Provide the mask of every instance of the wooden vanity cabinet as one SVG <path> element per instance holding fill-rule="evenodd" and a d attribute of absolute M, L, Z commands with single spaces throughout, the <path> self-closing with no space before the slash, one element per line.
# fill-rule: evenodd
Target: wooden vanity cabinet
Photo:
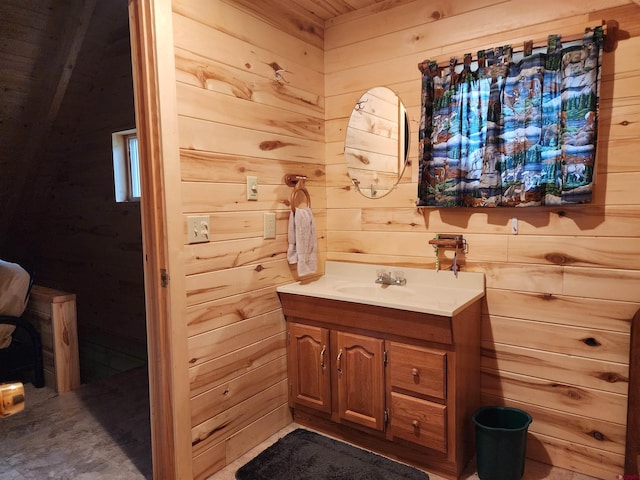
<path fill-rule="evenodd" d="M 474 433 L 471 418 L 480 401 L 480 299 L 458 314 L 448 317 L 280 292 L 280 297 L 287 323 L 288 347 L 289 402 L 295 421 L 382 454 L 423 468 L 449 478 L 459 478 L 474 452 Z"/>

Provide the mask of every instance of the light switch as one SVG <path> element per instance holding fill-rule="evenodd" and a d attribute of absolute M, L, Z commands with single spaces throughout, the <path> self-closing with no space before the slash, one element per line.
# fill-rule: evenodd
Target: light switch
<path fill-rule="evenodd" d="M 276 214 L 272 212 L 264 212 L 264 239 L 276 239 Z"/>
<path fill-rule="evenodd" d="M 511 223 L 511 228 L 513 236 L 518 234 L 518 219 L 515 217 L 513 217 Z"/>
<path fill-rule="evenodd" d="M 209 216 L 190 216 L 187 218 L 188 240 L 189 244 L 209 242 L 210 238 L 209 222 L 210 222 Z"/>
<path fill-rule="evenodd" d="M 246 176 L 247 190 L 247 200 L 258 201 L 258 181 L 257 176 Z"/>

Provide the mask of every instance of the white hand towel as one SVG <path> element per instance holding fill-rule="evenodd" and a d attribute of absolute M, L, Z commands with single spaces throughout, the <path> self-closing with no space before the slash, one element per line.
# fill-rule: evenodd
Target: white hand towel
<path fill-rule="evenodd" d="M 298 275 L 302 276 L 316 273 L 317 269 L 317 241 L 314 217 L 310 208 L 297 208 L 295 212 L 295 220 L 294 224 L 295 236 L 295 249 L 297 256 L 297 269 Z"/>
<path fill-rule="evenodd" d="M 297 264 L 298 260 L 296 249 L 295 219 L 295 215 L 292 211 L 289 218 L 288 229 L 288 242 L 287 259 L 289 264 Z"/>

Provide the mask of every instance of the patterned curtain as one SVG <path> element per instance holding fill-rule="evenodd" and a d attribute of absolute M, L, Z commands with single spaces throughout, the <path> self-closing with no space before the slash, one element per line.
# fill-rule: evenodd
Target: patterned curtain
<path fill-rule="evenodd" d="M 563 48 L 559 35 L 549 36 L 546 53 L 531 53 L 531 44 L 526 48 L 522 60 L 514 62 L 510 46 L 478 52 L 477 69 L 471 69 L 471 54 L 466 54 L 460 70 L 454 57 L 447 68 L 440 69 L 436 63 L 427 60 L 419 65 L 422 75 L 422 108 L 420 130 L 420 161 L 418 195 L 418 206 L 462 207 L 530 206 L 586 203 L 591 201 L 596 148 L 597 120 L 603 35 L 602 28 L 598 27 L 585 35 L 581 44 Z"/>

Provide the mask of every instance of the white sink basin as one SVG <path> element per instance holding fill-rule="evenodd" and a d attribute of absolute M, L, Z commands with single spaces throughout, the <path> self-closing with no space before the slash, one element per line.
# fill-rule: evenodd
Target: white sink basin
<path fill-rule="evenodd" d="M 483 296 L 485 291 L 484 274 L 475 272 L 459 272 L 456 277 L 451 271 L 441 271 L 413 268 L 382 267 L 378 265 L 374 265 L 327 261 L 325 267 L 325 275 L 313 279 L 296 282 L 277 287 L 278 292 L 295 294 L 385 307 L 448 316 L 452 316 Z M 392 272 L 402 270 L 407 281 L 406 285 L 382 285 L 374 283 L 379 269 L 384 269 Z"/>
<path fill-rule="evenodd" d="M 405 286 L 387 285 L 382 285 L 373 283 L 369 285 L 359 285 L 347 284 L 334 286 L 334 289 L 338 292 L 350 295 L 366 297 L 390 298 L 395 298 L 399 299 L 406 298 L 416 295 L 416 291 Z"/>

